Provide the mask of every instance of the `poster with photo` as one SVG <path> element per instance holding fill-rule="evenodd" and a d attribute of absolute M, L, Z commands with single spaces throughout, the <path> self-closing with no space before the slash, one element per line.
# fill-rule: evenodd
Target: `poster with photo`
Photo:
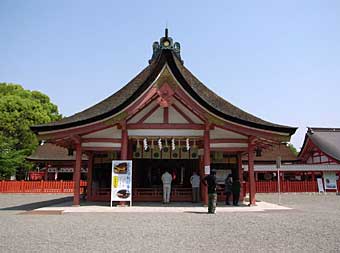
<path fill-rule="evenodd" d="M 115 201 L 130 201 L 131 205 L 132 195 L 132 161 L 130 160 L 115 160 L 113 161 L 112 162 L 112 169 L 111 192 L 111 208 L 112 206 L 112 202 Z"/>
<path fill-rule="evenodd" d="M 336 175 L 336 173 L 334 172 L 324 172 L 323 174 L 324 184 L 324 188 L 327 189 L 337 190 Z"/>

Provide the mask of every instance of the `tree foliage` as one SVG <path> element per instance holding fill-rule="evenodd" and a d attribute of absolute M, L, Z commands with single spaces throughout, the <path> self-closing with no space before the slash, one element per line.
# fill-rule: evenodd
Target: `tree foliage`
<path fill-rule="evenodd" d="M 289 148 L 295 156 L 298 156 L 298 152 L 299 153 L 296 148 L 295 148 L 293 144 L 289 143 L 288 146 Z"/>
<path fill-rule="evenodd" d="M 25 157 L 29 156 L 39 143 L 34 133 L 30 130 L 30 126 L 49 122 L 61 119 L 57 106 L 53 104 L 48 96 L 38 91 L 33 91 L 25 90 L 22 86 L 15 84 L 0 83 L 0 179 L 7 179 L 17 171 L 20 170 L 26 170 L 30 168 L 30 164 L 25 161 Z"/>

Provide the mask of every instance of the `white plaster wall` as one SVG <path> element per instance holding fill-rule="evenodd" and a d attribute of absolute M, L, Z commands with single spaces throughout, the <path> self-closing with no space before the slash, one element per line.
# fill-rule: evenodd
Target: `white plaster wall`
<path fill-rule="evenodd" d="M 189 123 L 185 118 L 176 111 L 173 107 L 169 107 L 169 123 Z"/>
<path fill-rule="evenodd" d="M 113 127 L 109 128 L 95 132 L 82 136 L 84 138 L 121 138 L 121 130 L 116 127 Z"/>
<path fill-rule="evenodd" d="M 163 108 L 161 107 L 159 107 L 156 111 L 151 114 L 144 122 L 145 123 L 163 123 Z"/>
<path fill-rule="evenodd" d="M 213 139 L 231 138 L 232 139 L 247 139 L 247 137 L 234 132 L 225 130 L 217 127 L 215 127 L 215 129 L 210 131 L 210 138 Z"/>

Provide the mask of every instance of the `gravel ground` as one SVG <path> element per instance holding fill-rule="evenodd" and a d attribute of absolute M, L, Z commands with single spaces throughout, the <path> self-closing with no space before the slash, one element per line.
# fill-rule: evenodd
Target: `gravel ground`
<path fill-rule="evenodd" d="M 333 194 L 322 195 L 302 194 L 282 194 L 281 199 L 281 205 L 295 208 L 288 211 L 249 212 L 231 213 L 219 213 L 212 215 L 197 213 L 72 213 L 61 215 L 20 215 L 24 210 L 28 210 L 35 205 L 40 207 L 49 203 L 43 201 L 50 201 L 57 198 L 68 197 L 57 195 L 18 195 L 0 194 L 0 252 L 229 252 L 233 251 L 240 252 L 340 252 L 340 242 L 338 234 L 340 230 L 340 197 Z M 258 194 L 257 199 L 277 204 L 279 198 L 274 194 Z"/>

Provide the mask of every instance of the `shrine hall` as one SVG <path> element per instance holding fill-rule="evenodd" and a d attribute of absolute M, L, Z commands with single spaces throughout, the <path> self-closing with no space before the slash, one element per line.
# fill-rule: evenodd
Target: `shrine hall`
<path fill-rule="evenodd" d="M 164 37 L 152 44 L 153 52 L 148 66 L 117 92 L 90 108 L 55 122 L 30 127 L 39 139 L 67 149 L 70 156 L 75 155 L 73 179 L 74 183 L 74 192 L 73 205 L 80 205 L 80 186 L 81 172 L 84 168 L 82 157 L 87 155 L 87 198 L 92 201 L 110 201 L 112 160 L 132 160 L 132 201 L 162 201 L 162 188 L 161 175 L 166 169 L 173 175 L 171 201 L 191 201 L 190 176 L 197 171 L 202 179 L 212 169 L 216 170 L 218 179 L 223 180 L 227 174 L 232 174 L 233 178 L 242 180 L 245 174 L 249 183 L 249 205 L 255 204 L 254 157 L 265 150 L 289 141 L 296 128 L 268 122 L 239 109 L 216 94 L 203 84 L 184 66 L 180 44 L 169 37 L 167 28 Z M 248 173 L 242 174 L 242 159 L 246 154 L 248 159 Z M 200 188 L 202 201 L 207 203 L 207 188 L 202 184 Z"/>

